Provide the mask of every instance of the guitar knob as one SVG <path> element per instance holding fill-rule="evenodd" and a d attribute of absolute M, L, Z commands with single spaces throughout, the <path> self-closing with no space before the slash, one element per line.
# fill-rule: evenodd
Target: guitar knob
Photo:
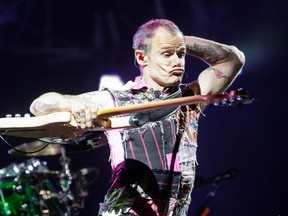
<path fill-rule="evenodd" d="M 21 117 L 21 115 L 19 114 L 15 114 L 16 119 L 17 118 Z"/>
<path fill-rule="evenodd" d="M 30 113 L 26 113 L 25 112 L 24 117 L 30 117 L 31 116 Z"/>
<path fill-rule="evenodd" d="M 6 118 L 12 118 L 12 114 L 6 114 Z"/>

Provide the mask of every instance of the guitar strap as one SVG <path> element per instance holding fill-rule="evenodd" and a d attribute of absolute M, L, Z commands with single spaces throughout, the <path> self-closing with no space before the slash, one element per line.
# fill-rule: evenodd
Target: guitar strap
<path fill-rule="evenodd" d="M 179 107 L 180 106 L 176 106 L 176 107 L 163 108 L 161 109 L 153 110 L 145 112 L 141 112 L 132 114 L 129 120 L 129 124 L 133 127 L 140 127 L 147 123 L 148 122 L 152 122 L 160 120 L 169 116 L 175 113 Z M 177 91 L 176 91 L 165 98 L 163 99 L 165 100 L 170 99 L 177 98 L 181 97 L 182 93 L 181 94 L 181 89 L 178 87 Z"/>

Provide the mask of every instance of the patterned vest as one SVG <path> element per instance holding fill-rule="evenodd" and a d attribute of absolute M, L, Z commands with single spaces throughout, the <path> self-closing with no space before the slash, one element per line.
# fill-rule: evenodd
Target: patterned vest
<path fill-rule="evenodd" d="M 199 110 L 198 105 L 186 106 L 168 109 L 152 111 L 137 115 L 135 121 L 135 116 L 131 118 L 135 127 L 131 129 L 124 129 L 120 132 L 124 151 L 125 165 L 125 175 L 122 179 L 123 184 L 133 184 L 136 182 L 140 183 L 146 193 L 150 196 L 154 198 L 164 199 L 168 197 L 182 197 L 188 199 L 192 190 L 195 177 L 197 138 Z M 162 94 L 158 91 L 150 89 L 144 88 L 137 90 L 118 91 L 110 90 L 114 98 L 116 106 L 124 106 L 133 104 L 137 104 L 166 99 L 170 96 L 175 97 L 179 96 L 179 91 L 184 96 L 194 94 L 186 86 L 169 94 Z"/>

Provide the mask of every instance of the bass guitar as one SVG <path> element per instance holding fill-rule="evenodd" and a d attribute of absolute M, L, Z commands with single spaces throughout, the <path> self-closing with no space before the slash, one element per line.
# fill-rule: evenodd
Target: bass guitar
<path fill-rule="evenodd" d="M 195 96 L 190 96 L 164 100 L 149 102 L 142 104 L 138 104 L 119 107 L 108 108 L 108 109 L 97 110 L 97 126 L 92 128 L 80 129 L 77 124 L 73 115 L 69 112 L 57 112 L 42 116 L 18 117 L 12 117 L 0 118 L 0 134 L 3 135 L 30 138 L 37 138 L 50 137 L 64 139 L 74 138 L 89 130 L 96 131 L 102 131 L 111 129 L 131 127 L 129 120 L 130 116 L 125 115 L 136 113 L 171 107 L 188 105 L 201 103 L 204 104 L 213 104 L 217 106 L 234 106 L 239 107 L 245 104 L 251 103 L 253 101 L 247 97 L 249 97 L 248 92 L 242 90 L 230 91 L 232 92 L 217 95 Z"/>

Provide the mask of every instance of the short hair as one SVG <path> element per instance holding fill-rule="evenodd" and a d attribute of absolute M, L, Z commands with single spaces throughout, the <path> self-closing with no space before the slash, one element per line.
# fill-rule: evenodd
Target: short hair
<path fill-rule="evenodd" d="M 161 27 L 164 28 L 170 32 L 174 34 L 178 34 L 179 33 L 183 35 L 178 26 L 173 22 L 169 20 L 163 19 L 153 19 L 149 21 L 140 26 L 134 35 L 132 48 L 135 50 L 141 50 L 146 53 L 150 50 L 150 45 L 149 40 L 153 37 L 156 30 Z"/>

